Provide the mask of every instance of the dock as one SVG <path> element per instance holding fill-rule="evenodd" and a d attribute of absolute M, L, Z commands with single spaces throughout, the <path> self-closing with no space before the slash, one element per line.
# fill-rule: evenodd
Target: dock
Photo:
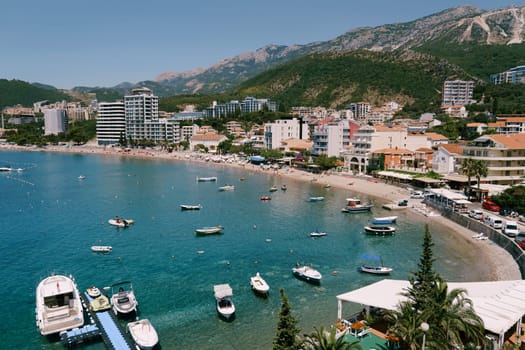
<path fill-rule="evenodd" d="M 88 308 L 93 299 L 85 292 L 81 296 L 84 308 L 91 323 L 81 328 L 70 331 L 61 335 L 61 339 L 64 345 L 71 348 L 78 344 L 94 340 L 101 337 L 106 347 L 108 350 L 131 350 L 135 349 L 133 340 L 130 337 L 122 328 L 116 317 L 110 309 L 102 312 L 93 312 Z"/>

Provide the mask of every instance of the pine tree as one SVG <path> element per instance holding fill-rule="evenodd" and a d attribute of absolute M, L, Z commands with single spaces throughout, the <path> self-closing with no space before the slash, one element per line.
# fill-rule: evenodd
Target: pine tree
<path fill-rule="evenodd" d="M 277 333 L 274 339 L 273 344 L 273 350 L 292 350 L 298 348 L 298 344 L 297 337 L 300 331 L 297 327 L 298 322 L 292 314 L 290 305 L 287 297 L 285 293 L 283 288 L 280 289 L 281 299 L 281 307 L 279 315 L 279 319 L 277 327 Z"/>

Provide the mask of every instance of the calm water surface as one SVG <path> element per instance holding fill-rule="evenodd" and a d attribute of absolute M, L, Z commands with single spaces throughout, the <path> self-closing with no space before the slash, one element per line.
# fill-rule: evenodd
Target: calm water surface
<path fill-rule="evenodd" d="M 340 212 L 345 198 L 356 193 L 246 171 L 208 164 L 131 159 L 94 155 L 75 155 L 38 152 L 0 152 L 0 165 L 26 169 L 22 172 L 0 173 L 0 236 L 1 277 L 4 293 L 0 309 L 3 320 L 0 324 L 0 349 L 63 349 L 62 345 L 39 335 L 35 325 L 35 287 L 41 279 L 52 273 L 73 274 L 81 291 L 93 284 L 103 287 L 122 280 L 132 280 L 139 303 L 140 317 L 150 319 L 159 333 L 162 349 L 270 349 L 276 328 L 280 304 L 279 288 L 284 288 L 303 333 L 311 331 L 313 327 L 333 323 L 337 316 L 336 295 L 378 281 L 378 276 L 360 274 L 357 269 L 364 253 L 381 255 L 386 265 L 394 267 L 393 279 L 406 279 L 410 271 L 416 269 L 421 250 L 424 219 L 399 211 L 398 232 L 394 237 L 370 237 L 362 234 L 362 228 L 372 216 L 392 216 L 377 203 L 371 214 L 344 214 Z M 474 253 L 465 252 L 437 228 L 432 229 L 437 270 L 448 280 L 463 280 L 478 277 L 467 274 L 476 258 Z M 237 313 L 235 321 L 226 324 L 216 316 L 213 284 L 228 283 L 232 286 Z M 324 275 L 322 285 L 314 286 L 293 278 L 290 268 L 297 262 L 310 263 Z M 249 278 L 259 271 L 272 288 L 268 299 L 260 299 L 250 289 Z M 194 228 L 219 225 L 225 226 L 224 235 L 197 237 Z M 118 229 L 107 224 L 107 220 L 115 215 L 136 220 L 128 229 Z M 272 201 L 261 202 L 258 197 L 269 194 L 270 186 L 286 184 L 289 190 L 272 193 Z M 91 245 L 112 245 L 114 251 L 106 256 L 90 252 Z M 201 211 L 180 211 L 179 204 L 202 204 Z M 218 183 L 197 183 L 196 176 L 218 176 Z M 308 233 L 317 229 L 326 231 L 328 236 L 318 239 L 308 238 Z M 235 185 L 235 191 L 221 193 L 217 188 L 227 183 Z M 309 196 L 325 196 L 324 202 L 308 203 Z M 344 305 L 345 315 L 357 310 L 360 306 Z M 82 347 L 86 349 L 105 349 L 101 343 Z M 79 180 L 78 175 L 86 175 L 86 180 Z"/>

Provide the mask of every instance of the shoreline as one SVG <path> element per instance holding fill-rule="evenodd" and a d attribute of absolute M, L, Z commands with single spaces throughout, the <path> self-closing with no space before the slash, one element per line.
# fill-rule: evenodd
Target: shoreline
<path fill-rule="evenodd" d="M 408 199 L 410 194 L 408 189 L 380 182 L 371 177 L 358 177 L 340 174 L 314 174 L 291 168 L 286 170 L 278 169 L 263 170 L 258 166 L 252 164 L 224 163 L 226 162 L 217 163 L 192 157 L 193 152 L 176 152 L 169 153 L 165 151 L 151 150 L 133 150 L 125 152 L 117 148 L 88 145 L 78 146 L 48 146 L 44 148 L 32 148 L 10 145 L 0 145 L 0 150 L 15 151 L 46 152 L 107 155 L 127 158 L 158 159 L 172 161 L 181 161 L 203 163 L 211 163 L 215 166 L 222 166 L 233 167 L 256 173 L 263 173 L 273 176 L 279 176 L 305 182 L 312 182 L 322 185 L 329 185 L 330 187 L 354 192 L 386 202 L 396 203 L 403 199 Z M 489 270 L 483 273 L 488 276 L 487 280 L 491 281 L 500 280 L 521 280 L 521 274 L 517 263 L 507 251 L 488 240 L 484 241 L 479 241 L 472 239 L 472 235 L 476 233 L 448 219 L 439 216 L 425 218 L 432 232 L 432 226 L 439 226 L 446 235 L 445 239 L 453 240 L 464 249 L 474 249 L 480 256 L 479 260 L 484 262 L 483 268 Z M 419 215 L 415 208 L 421 201 L 409 199 L 408 207 L 404 210 L 409 211 L 411 215 Z"/>

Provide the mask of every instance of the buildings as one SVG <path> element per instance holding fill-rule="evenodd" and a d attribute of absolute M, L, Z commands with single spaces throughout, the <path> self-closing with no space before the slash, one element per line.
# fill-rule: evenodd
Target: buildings
<path fill-rule="evenodd" d="M 448 80 L 443 83 L 442 100 L 442 106 L 453 106 L 470 104 L 474 102 L 473 95 L 474 81 L 452 80 Z"/>
<path fill-rule="evenodd" d="M 491 83 L 496 84 L 505 84 L 503 83 L 510 84 L 525 84 L 525 65 L 521 65 L 523 66 L 518 66 L 501 73 L 491 74 L 490 79 Z"/>
<path fill-rule="evenodd" d="M 126 139 L 126 133 L 125 106 L 123 101 L 118 101 L 114 102 L 100 102 L 99 107 L 96 129 L 97 135 L 97 141 L 99 145 L 103 145 L 118 144 L 121 139 Z"/>
<path fill-rule="evenodd" d="M 324 120 L 320 120 L 314 127 L 313 136 L 313 145 L 312 154 L 317 155 L 323 154 L 330 157 L 334 156 L 338 157 L 342 151 L 350 145 L 350 129 L 348 120 L 334 120 L 334 118 L 325 118 Z"/>
<path fill-rule="evenodd" d="M 264 132 L 265 148 L 270 149 L 280 149 L 282 141 L 289 138 L 306 139 L 310 138 L 308 125 L 301 119 L 293 118 L 294 119 L 277 120 L 273 123 L 268 123 L 264 125 Z"/>
<path fill-rule="evenodd" d="M 58 135 L 59 133 L 63 133 L 67 131 L 68 125 L 68 120 L 65 111 L 61 109 L 48 109 L 44 111 L 44 135 L 52 135 L 50 134 Z"/>
<path fill-rule="evenodd" d="M 204 112 L 204 116 L 213 118 L 218 117 L 223 117 L 235 115 L 242 113 L 256 112 L 261 111 L 265 108 L 269 111 L 274 112 L 278 110 L 278 104 L 270 99 L 258 99 L 254 97 L 248 96 L 243 101 L 233 100 L 227 103 L 223 104 L 218 104 L 215 100 L 210 108 L 209 106 Z"/>

